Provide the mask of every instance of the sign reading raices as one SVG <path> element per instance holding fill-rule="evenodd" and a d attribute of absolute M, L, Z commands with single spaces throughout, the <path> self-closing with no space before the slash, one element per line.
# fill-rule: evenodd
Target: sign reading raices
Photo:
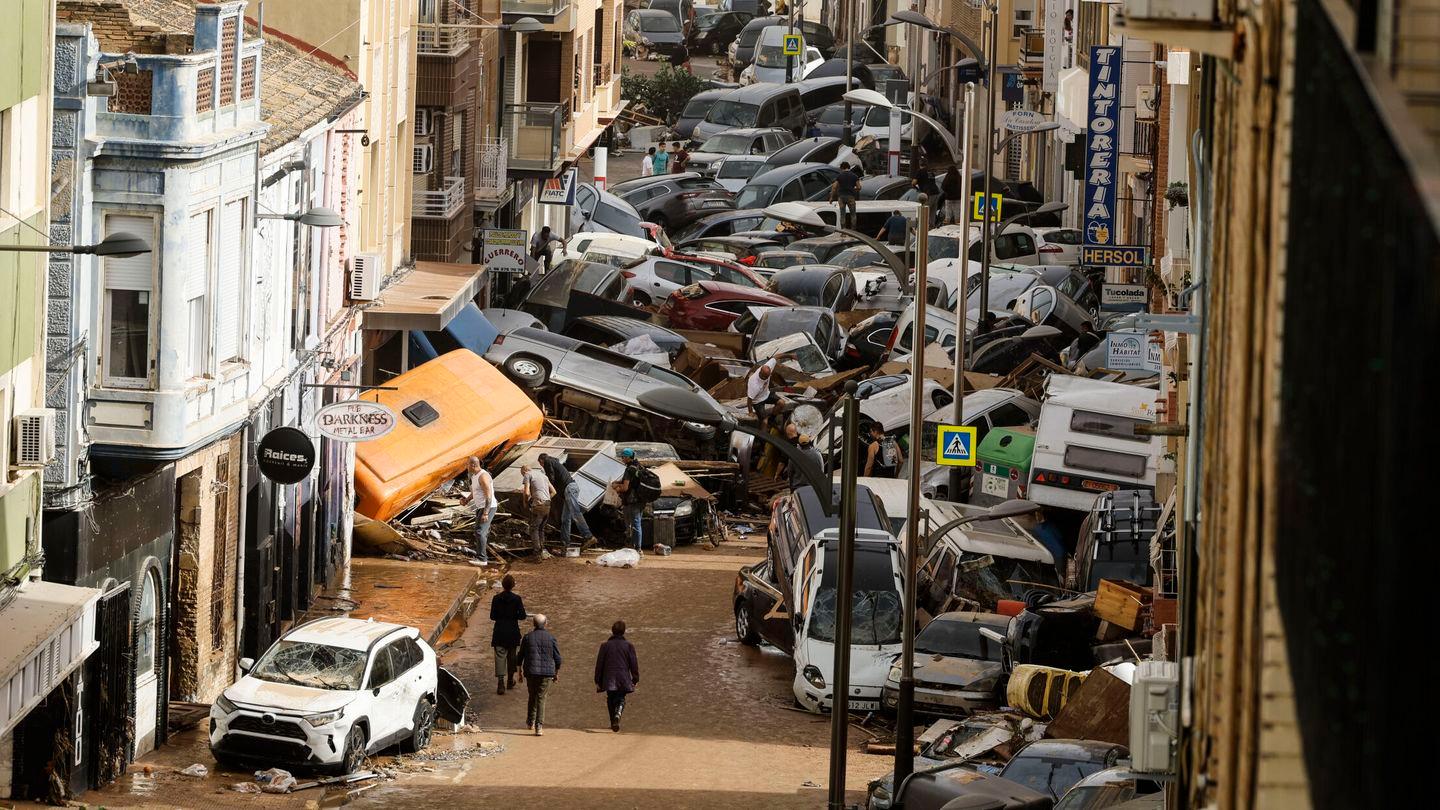
<path fill-rule="evenodd" d="M 491 272 L 524 273 L 526 253 L 529 244 L 525 230 L 485 229 L 482 235 L 482 249 L 481 264 Z"/>
<path fill-rule="evenodd" d="M 1085 169 L 1085 191 L 1083 203 L 1083 244 L 1111 246 L 1114 242 L 1114 230 L 1118 145 L 1118 126 L 1120 106 L 1119 87 L 1122 71 L 1120 48 L 1115 46 L 1093 46 L 1090 53 L 1087 129 L 1087 149 Z"/>
<path fill-rule="evenodd" d="M 388 407 L 380 403 L 360 400 L 352 400 L 329 404 L 316 414 L 316 429 L 323 435 L 334 440 L 345 442 L 359 442 L 372 440 L 388 434 L 396 426 L 397 420 L 395 413 Z"/>

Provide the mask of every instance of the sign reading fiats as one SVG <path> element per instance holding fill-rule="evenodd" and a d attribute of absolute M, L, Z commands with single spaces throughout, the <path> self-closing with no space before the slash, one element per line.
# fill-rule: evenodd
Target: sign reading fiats
<path fill-rule="evenodd" d="M 1121 48 L 1114 46 L 1093 46 L 1090 54 L 1087 126 L 1087 151 L 1085 169 L 1085 192 L 1083 202 L 1083 245 L 1113 245 L 1117 178 L 1118 128 L 1120 106 L 1119 85 L 1122 72 Z"/>
<path fill-rule="evenodd" d="M 316 429 L 323 435 L 336 441 L 349 442 L 361 442 L 376 439 L 389 433 L 396 426 L 397 420 L 395 413 L 388 407 L 380 403 L 360 400 L 353 400 L 333 403 L 321 409 L 316 415 Z"/>
<path fill-rule="evenodd" d="M 518 273 L 524 272 L 527 247 L 527 236 L 525 230 L 485 229 L 482 235 L 482 247 L 481 264 L 493 272 Z"/>
<path fill-rule="evenodd" d="M 572 168 L 561 176 L 544 180 L 539 196 L 539 202 L 543 204 L 573 206 L 577 178 L 578 174 L 576 169 Z"/>

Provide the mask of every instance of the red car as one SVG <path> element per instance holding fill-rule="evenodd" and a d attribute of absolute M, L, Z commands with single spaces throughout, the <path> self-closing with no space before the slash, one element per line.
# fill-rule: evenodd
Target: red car
<path fill-rule="evenodd" d="M 659 310 L 660 322 L 670 328 L 711 331 L 723 331 L 740 315 L 751 307 L 791 306 L 794 302 L 783 296 L 760 289 L 714 281 L 703 281 L 681 288 L 669 296 Z"/>
<path fill-rule="evenodd" d="M 712 275 L 716 276 L 717 280 L 762 288 L 767 285 L 767 280 L 753 271 L 747 264 L 753 264 L 753 261 L 746 263 L 696 255 L 676 249 L 663 228 L 650 222 L 642 222 L 641 226 L 651 240 L 662 246 L 661 255 L 675 260 L 709 267 Z M 743 277 L 746 281 L 740 281 L 737 276 Z"/>

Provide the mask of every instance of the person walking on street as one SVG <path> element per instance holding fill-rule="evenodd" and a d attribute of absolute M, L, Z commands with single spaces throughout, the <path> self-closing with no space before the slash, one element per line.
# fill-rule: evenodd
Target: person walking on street
<path fill-rule="evenodd" d="M 687 171 L 690 154 L 679 140 L 674 143 L 674 152 L 671 158 L 670 172 L 678 174 Z"/>
<path fill-rule="evenodd" d="M 648 177 L 655 174 L 654 165 L 654 161 L 656 150 L 654 146 L 650 146 L 646 154 L 641 157 L 641 166 L 640 177 Z"/>
<path fill-rule="evenodd" d="M 658 146 L 652 159 L 653 163 L 653 174 L 658 175 L 662 175 L 668 173 L 669 154 L 663 141 Z"/>
<path fill-rule="evenodd" d="M 551 502 L 556 490 L 541 469 L 522 464 L 522 494 L 530 516 L 530 536 L 532 547 L 540 559 L 547 559 L 551 556 L 544 548 L 545 524 L 550 512 Z"/>
<path fill-rule="evenodd" d="M 883 427 L 879 421 L 869 424 L 869 440 L 867 444 L 864 473 L 866 477 L 895 478 L 904 462 L 904 453 L 893 438 L 885 435 Z"/>
<path fill-rule="evenodd" d="M 944 176 L 941 185 L 941 189 L 944 199 L 943 209 L 944 213 L 944 223 L 949 224 L 961 224 L 964 213 L 965 202 L 963 198 L 963 177 L 957 166 L 952 166 Z"/>
<path fill-rule="evenodd" d="M 475 515 L 474 546 L 478 559 L 476 563 L 481 567 L 488 566 L 488 534 L 499 503 L 494 494 L 493 478 L 484 468 L 479 458 L 471 455 L 467 461 L 467 468 L 469 480 L 469 493 L 461 495 L 461 503 L 471 505 Z"/>
<path fill-rule="evenodd" d="M 621 458 L 627 466 L 621 478 L 615 485 L 615 489 L 622 499 L 626 523 L 630 527 L 634 540 L 636 550 L 643 554 L 643 518 L 645 503 L 640 497 L 639 488 L 639 478 L 642 467 L 633 448 L 624 448 L 621 452 Z"/>
<path fill-rule="evenodd" d="M 520 645 L 521 677 L 526 683 L 528 692 L 527 713 L 527 728 L 533 729 L 535 736 L 543 736 L 546 699 L 549 690 L 558 677 L 562 661 L 557 641 L 547 628 L 548 618 L 543 614 L 535 614 L 532 619 L 534 629 L 523 638 Z"/>
<path fill-rule="evenodd" d="M 634 645 L 625 638 L 626 624 L 622 619 L 612 624 L 612 636 L 600 646 L 596 662 L 594 679 L 598 692 L 605 692 L 607 696 L 607 707 L 612 731 L 618 733 L 627 695 L 634 691 L 640 680 L 637 654 Z"/>
<path fill-rule="evenodd" d="M 522 598 L 514 592 L 515 581 L 512 575 L 506 574 L 502 580 L 502 592 L 493 596 L 489 615 L 494 625 L 492 631 L 492 645 L 495 661 L 495 675 L 497 679 L 497 695 L 504 695 L 507 689 L 514 689 L 516 682 L 516 674 L 521 662 L 519 651 L 522 638 L 519 622 L 527 618 Z"/>
<path fill-rule="evenodd" d="M 558 528 L 563 542 L 569 547 L 572 528 L 577 524 L 583 541 L 582 549 L 594 544 L 594 537 L 583 514 L 583 509 L 579 501 L 579 486 L 565 466 L 555 457 L 542 453 L 539 458 L 542 467 L 548 479 L 562 499 Z"/>
<path fill-rule="evenodd" d="M 841 162 L 841 170 L 837 175 L 832 185 L 829 198 L 833 202 L 838 200 L 842 228 L 853 228 L 859 193 L 860 177 L 853 171 L 850 162 Z"/>

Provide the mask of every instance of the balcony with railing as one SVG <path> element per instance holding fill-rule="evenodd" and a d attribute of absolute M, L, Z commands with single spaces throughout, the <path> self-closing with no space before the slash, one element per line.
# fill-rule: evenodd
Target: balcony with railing
<path fill-rule="evenodd" d="M 462 210 L 467 202 L 465 177 L 444 177 L 441 188 L 434 190 L 414 190 L 412 202 L 412 218 L 449 219 Z"/>
<path fill-rule="evenodd" d="M 509 147 L 505 138 L 498 139 L 482 139 L 477 146 L 477 177 L 474 197 L 477 202 L 492 201 L 502 199 L 509 189 L 508 169 Z"/>
<path fill-rule="evenodd" d="M 417 53 L 422 56 L 457 56 L 469 48 L 475 37 L 476 29 L 439 27 L 431 24 L 422 23 L 417 24 L 416 37 Z"/>
<path fill-rule="evenodd" d="M 548 103 L 529 102 L 505 105 L 505 139 L 509 144 L 509 169 L 551 172 L 562 163 L 571 142 L 570 134 L 571 122 L 569 103 Z"/>
<path fill-rule="evenodd" d="M 545 17 L 555 17 L 564 13 L 571 4 L 570 0 L 503 0 L 502 11 L 506 15 Z"/>

